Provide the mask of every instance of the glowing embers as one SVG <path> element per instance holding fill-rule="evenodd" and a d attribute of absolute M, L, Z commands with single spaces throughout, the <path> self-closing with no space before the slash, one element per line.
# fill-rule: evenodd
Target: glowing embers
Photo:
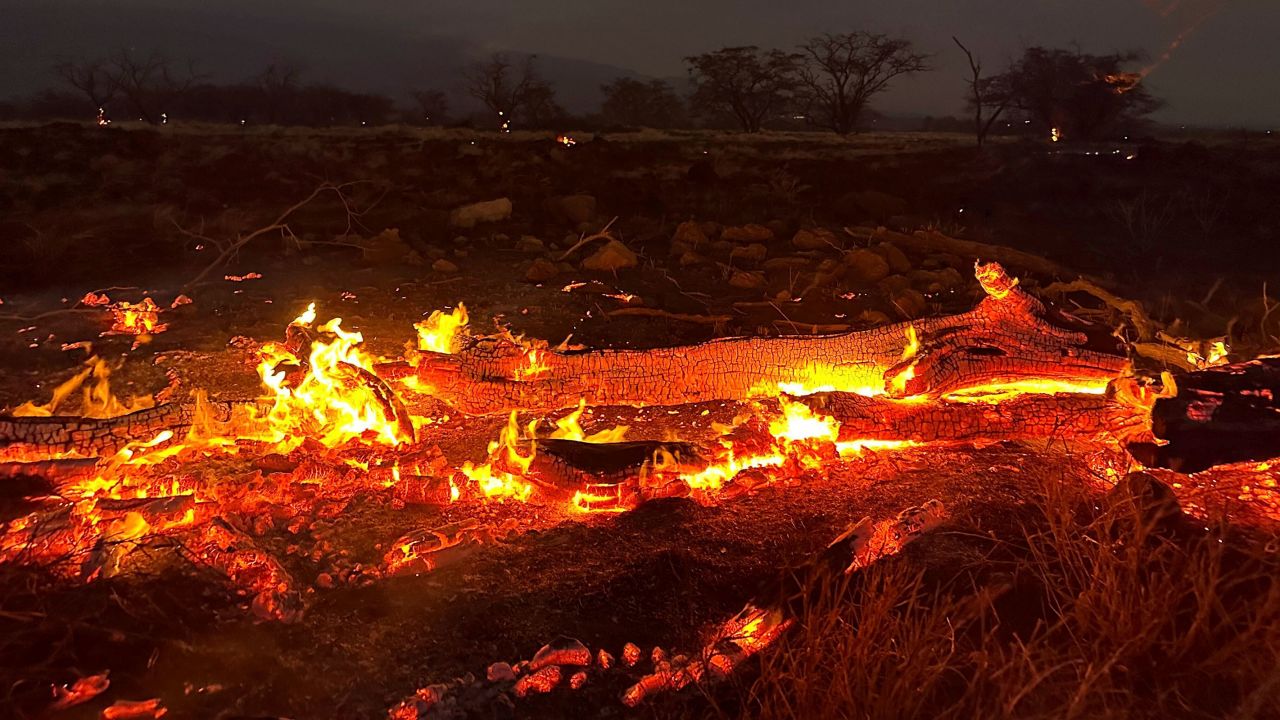
<path fill-rule="evenodd" d="M 291 323 L 285 343 L 265 343 L 260 350 L 261 360 L 258 370 L 264 384 L 273 394 L 273 405 L 266 417 L 273 441 L 287 451 L 310 437 L 326 447 L 333 448 L 354 440 L 395 446 L 414 439 L 413 424 L 398 397 L 373 371 L 375 359 L 361 351 L 362 335 L 341 329 L 341 318 L 335 318 L 313 329 L 316 316 L 313 302 L 303 314 Z"/>
<path fill-rule="evenodd" d="M 123 301 L 115 302 L 110 308 L 114 319 L 112 327 L 106 334 L 119 334 L 142 335 L 164 332 L 168 326 L 159 322 L 159 314 L 161 310 L 150 297 L 146 297 L 140 302 L 135 304 Z"/>
<path fill-rule="evenodd" d="M 114 395 L 110 388 L 109 378 L 111 371 L 105 360 L 98 357 L 92 357 L 87 360 L 83 369 L 55 388 L 49 401 L 39 405 L 31 401 L 18 406 L 10 414 L 16 417 L 46 417 L 58 415 L 60 410 L 67 411 L 67 402 L 79 389 L 82 400 L 78 412 L 70 413 L 87 418 L 111 418 L 152 407 L 155 401 L 149 396 L 136 396 L 123 401 Z"/>

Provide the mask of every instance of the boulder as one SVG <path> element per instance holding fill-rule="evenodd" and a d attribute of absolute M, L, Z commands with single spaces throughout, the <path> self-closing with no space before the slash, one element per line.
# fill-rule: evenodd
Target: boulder
<path fill-rule="evenodd" d="M 838 247 L 837 238 L 833 232 L 824 228 L 802 229 L 796 232 L 792 239 L 792 245 L 799 250 L 823 250 Z"/>
<path fill-rule="evenodd" d="M 908 272 L 912 266 L 910 261 L 904 252 L 895 245 L 888 242 L 883 242 L 871 249 L 886 259 L 892 271 L 899 274 Z"/>
<path fill-rule="evenodd" d="M 546 259 L 540 258 L 533 261 L 528 268 L 525 275 L 526 281 L 537 283 L 546 282 L 555 278 L 560 274 L 559 268 L 553 263 Z"/>
<path fill-rule="evenodd" d="M 619 270 L 638 266 L 638 256 L 617 239 L 612 239 L 602 247 L 582 262 L 582 268 L 586 270 L 609 272 L 615 272 Z"/>
<path fill-rule="evenodd" d="M 849 267 L 852 277 L 865 284 L 875 283 L 887 277 L 891 272 L 889 264 L 882 256 L 870 250 L 858 249 L 845 254 L 844 263 Z"/>
<path fill-rule="evenodd" d="M 470 204 L 454 209 L 450 215 L 449 221 L 451 226 L 462 228 L 472 228 L 479 224 L 497 222 L 509 219 L 512 213 L 512 202 L 507 198 L 500 199 Z"/>
<path fill-rule="evenodd" d="M 721 240 L 740 243 L 768 243 L 775 237 L 773 231 L 763 225 L 755 224 L 747 224 L 749 225 L 725 227 L 721 235 Z"/>
<path fill-rule="evenodd" d="M 431 266 L 434 271 L 444 274 L 456 274 L 459 270 L 458 265 L 448 260 L 442 258 L 435 261 Z"/>
<path fill-rule="evenodd" d="M 679 243 L 686 245 L 690 249 L 696 249 L 710 240 L 699 223 L 692 221 L 685 221 L 678 225 L 672 238 L 673 245 Z"/>
<path fill-rule="evenodd" d="M 890 301 L 904 319 L 914 319 L 922 316 L 927 308 L 927 302 L 923 295 L 915 289 L 907 288 L 893 294 Z"/>
<path fill-rule="evenodd" d="M 531 235 L 523 235 L 515 246 L 515 250 L 520 252 L 537 253 L 543 252 L 546 248 L 541 239 Z"/>
<path fill-rule="evenodd" d="M 732 287 L 740 289 L 749 290 L 762 289 L 765 285 L 765 275 L 761 272 L 735 271 L 729 279 L 729 283 Z"/>
<path fill-rule="evenodd" d="M 768 252 L 765 245 L 758 243 L 753 243 L 748 245 L 735 247 L 730 251 L 730 260 L 740 260 L 755 263 L 761 263 L 766 257 Z"/>

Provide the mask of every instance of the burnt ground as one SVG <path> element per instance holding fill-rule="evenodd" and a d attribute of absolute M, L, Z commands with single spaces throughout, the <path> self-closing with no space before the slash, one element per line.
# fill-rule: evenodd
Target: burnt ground
<path fill-rule="evenodd" d="M 886 239 L 842 233 L 846 225 L 899 233 L 927 230 L 1024 249 L 1095 277 L 1191 335 L 1220 335 L 1233 317 L 1240 347 L 1267 345 L 1262 285 L 1280 265 L 1280 210 L 1270 197 L 1280 168 L 1280 145 L 1229 139 L 1200 144 L 1149 142 L 1063 150 L 1036 143 L 1008 143 L 979 156 L 957 136 L 883 135 L 837 141 L 810 136 L 642 135 L 592 138 L 564 149 L 547 137 L 411 131 L 127 130 L 63 126 L 0 129 L 0 408 L 45 396 L 86 357 L 68 344 L 91 341 L 97 353 L 120 365 L 112 383 L 118 394 L 161 392 L 176 400 L 197 386 L 223 398 L 250 398 L 260 391 L 249 357 L 232 338 L 275 339 L 309 301 L 363 333 L 370 351 L 394 356 L 426 313 L 465 300 L 479 329 L 492 317 L 531 337 L 621 348 L 695 342 L 719 335 L 795 332 L 786 321 L 861 328 L 896 319 L 967 309 L 978 295 L 970 257 L 914 252 L 886 278 L 866 279 L 844 254 Z M 7 697 L 23 714 L 39 713 L 51 682 L 111 669 L 110 698 L 160 697 L 175 717 L 377 717 L 417 688 L 532 655 L 544 642 L 563 633 L 617 653 L 624 642 L 692 650 L 712 626 L 862 516 L 883 517 L 933 497 L 948 505 L 957 537 L 1009 532 L 1023 503 L 1046 482 L 1093 483 L 1093 458 L 1080 449 L 997 446 L 889 454 L 840 464 L 795 484 L 707 508 L 683 499 L 654 502 L 628 514 L 584 517 L 537 505 L 454 505 L 443 511 L 393 507 L 373 496 L 314 524 L 304 541 L 329 543 L 344 562 L 372 562 L 403 531 L 471 515 L 519 519 L 530 532 L 475 548 L 433 573 L 313 591 L 307 616 L 298 625 L 255 624 L 223 580 L 180 563 L 157 562 L 146 574 L 4 596 L 8 641 L 31 660 L 5 663 Z M 110 322 L 105 312 L 73 307 L 85 292 L 104 289 L 116 301 L 151 296 L 166 306 L 230 239 L 266 224 L 322 182 L 348 182 L 353 219 L 333 197 L 322 197 L 289 220 L 295 238 L 263 235 L 187 293 L 195 302 L 164 314 L 172 329 L 133 349 L 131 337 L 98 337 Z M 621 714 L 616 688 L 603 681 L 577 693 L 520 701 L 518 715 Z M 480 459 L 498 421 L 453 417 L 432 431 L 453 464 Z M 603 240 L 560 260 L 573 243 L 617 218 L 609 230 L 638 255 L 636 266 L 603 273 L 578 267 Z M 472 229 L 449 228 L 451 208 L 501 197 L 513 200 L 512 218 Z M 725 226 L 765 225 L 764 259 L 733 252 L 745 243 L 717 239 Z M 289 556 L 287 530 L 260 537 L 308 585 L 326 565 Z M 686 219 L 700 221 L 708 242 L 685 264 L 671 236 Z M 635 416 L 600 410 L 586 430 L 626 420 L 659 437 L 665 410 Z M 715 319 L 702 322 L 615 315 L 621 293 L 639 296 L 629 306 Z M 791 236 L 802 227 L 832 229 L 829 247 L 795 248 Z M 589 194 L 596 207 L 581 217 L 553 198 Z M 685 425 L 733 415 L 729 406 L 679 415 Z M 536 283 L 527 274 L 538 259 L 555 269 Z M 7 583 L 16 589 L 39 580 L 24 570 Z M 603 284 L 566 294 L 565 284 L 592 280 Z M 92 718 L 101 702 L 62 715 Z M 251 272 L 264 278 L 235 283 L 220 278 Z M 740 272 L 758 273 L 762 283 L 732 282 Z M 1053 279 L 1021 273 L 1030 288 Z M 369 241 L 396 227 L 398 240 Z"/>

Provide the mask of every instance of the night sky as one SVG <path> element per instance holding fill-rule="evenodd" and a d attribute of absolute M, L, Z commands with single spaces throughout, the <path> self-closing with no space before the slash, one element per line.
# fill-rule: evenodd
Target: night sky
<path fill-rule="evenodd" d="M 995 68 L 1028 45 L 1066 46 L 1076 42 L 1084 51 L 1145 50 L 1155 66 L 1148 78 L 1151 89 L 1169 104 L 1157 117 L 1168 122 L 1213 125 L 1280 126 L 1280 0 L 845 0 L 359 0 L 0 0 L 0 97 L 31 92 L 55 83 L 48 68 L 59 58 L 97 55 L 125 46 L 197 59 L 200 69 L 219 82 L 243 79 L 276 58 L 305 65 L 307 79 L 400 96 L 417 87 L 436 87 L 457 93 L 457 67 L 491 49 L 537 53 L 569 110 L 588 111 L 598 99 L 597 86 L 620 74 L 681 79 L 685 74 L 682 56 L 730 45 L 790 46 L 817 32 L 862 29 L 905 35 L 934 56 L 935 72 L 902 81 L 874 104 L 884 113 L 940 116 L 962 112 L 964 63 L 949 37 L 956 34 Z M 1166 62 L 1157 61 L 1181 34 L 1183 41 Z"/>

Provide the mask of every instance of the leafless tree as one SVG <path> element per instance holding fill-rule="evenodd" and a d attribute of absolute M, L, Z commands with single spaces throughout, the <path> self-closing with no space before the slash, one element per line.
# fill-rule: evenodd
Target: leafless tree
<path fill-rule="evenodd" d="M 296 97 L 300 86 L 301 66 L 286 62 L 274 62 L 253 78 L 253 83 L 262 95 L 263 111 L 268 123 L 279 123 L 285 113 L 285 106 Z"/>
<path fill-rule="evenodd" d="M 155 123 L 160 119 L 165 107 L 192 86 L 199 79 L 190 61 L 182 72 L 175 71 L 172 62 L 165 56 L 157 52 L 152 52 L 144 56 L 139 56 L 128 50 L 120 50 L 107 61 L 107 72 L 123 97 L 137 116 L 148 123 Z"/>
<path fill-rule="evenodd" d="M 971 74 L 968 80 L 969 90 L 968 102 L 974 113 L 974 129 L 977 146 L 982 147 L 993 125 L 1008 107 L 1010 102 L 1010 95 L 1002 86 L 999 77 L 983 77 L 981 61 L 959 39 L 953 36 L 953 41 L 966 54 Z"/>
<path fill-rule="evenodd" d="M 118 88 L 105 60 L 100 58 L 95 60 L 65 61 L 55 66 L 55 73 L 67 84 L 87 97 L 96 111 L 105 109 L 117 93 Z"/>
<path fill-rule="evenodd" d="M 536 68 L 535 56 L 527 56 L 518 68 L 504 53 L 496 53 L 484 60 L 475 62 L 466 68 L 464 72 L 466 93 L 484 104 L 486 108 L 496 116 L 501 127 L 508 130 L 518 117 L 533 108 L 533 102 L 545 106 L 554 96 L 554 91 L 548 83 L 541 79 Z"/>
<path fill-rule="evenodd" d="M 691 107 L 702 116 L 731 115 L 745 132 L 759 132 L 769 117 L 785 108 L 792 98 L 791 91 L 794 86 L 797 56 L 777 50 L 763 51 L 756 46 L 729 47 L 684 59 L 696 88 L 690 100 Z"/>
<path fill-rule="evenodd" d="M 885 90 L 893 79 L 899 76 L 928 70 L 927 55 L 915 52 L 909 40 L 861 31 L 841 34 L 825 34 L 811 39 L 800 47 L 802 60 L 798 68 L 806 114 L 811 123 L 843 135 L 855 131 L 862 113 L 872 97 Z"/>
<path fill-rule="evenodd" d="M 448 99 L 443 91 L 431 89 L 429 90 L 417 90 L 412 93 L 412 97 L 417 104 L 420 112 L 419 117 L 428 123 L 442 123 L 448 114 Z"/>

